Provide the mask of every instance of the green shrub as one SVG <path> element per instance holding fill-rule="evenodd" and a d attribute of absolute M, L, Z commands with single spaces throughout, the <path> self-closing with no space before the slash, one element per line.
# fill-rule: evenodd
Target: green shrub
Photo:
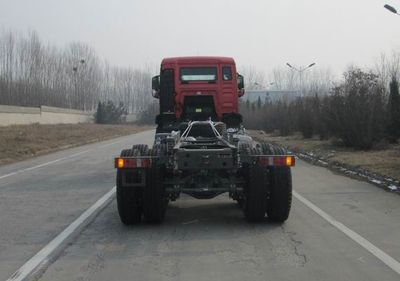
<path fill-rule="evenodd" d="M 125 108 L 122 102 L 117 105 L 116 107 L 112 101 L 108 101 L 106 102 L 99 102 L 98 105 L 97 110 L 95 114 L 95 122 L 99 124 L 116 124 L 121 123 L 125 121 L 124 118 L 127 113 Z"/>

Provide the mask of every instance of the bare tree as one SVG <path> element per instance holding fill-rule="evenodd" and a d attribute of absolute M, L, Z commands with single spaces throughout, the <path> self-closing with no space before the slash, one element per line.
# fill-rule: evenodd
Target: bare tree
<path fill-rule="evenodd" d="M 44 46 L 36 32 L 30 32 L 25 35 L 10 31 L 0 31 L 0 104 L 26 106 L 35 106 L 46 105 L 92 111 L 96 108 L 99 101 L 112 101 L 116 104 L 123 102 L 128 111 L 137 113 L 143 110 L 151 98 L 151 75 L 147 69 L 129 68 L 123 68 L 112 66 L 98 57 L 94 49 L 85 44 L 77 42 L 72 43 L 62 49 L 50 45 Z"/>
<path fill-rule="evenodd" d="M 393 50 L 389 56 L 385 53 L 381 53 L 380 57 L 376 60 L 374 70 L 377 74 L 382 85 L 384 85 L 388 91 L 390 80 L 391 82 L 392 78 L 396 78 L 396 80 L 400 80 L 400 52 L 398 51 Z"/>
<path fill-rule="evenodd" d="M 259 70 L 252 66 L 244 66 L 239 68 L 239 73 L 244 76 L 245 80 L 245 85 L 246 89 L 251 90 L 256 90 L 265 89 L 267 85 L 266 86 L 267 81 L 265 79 L 265 73 Z"/>
<path fill-rule="evenodd" d="M 324 95 L 328 93 L 332 87 L 332 81 L 334 81 L 334 76 L 330 68 L 322 67 L 315 68 L 304 72 L 302 78 L 303 82 L 301 83 L 297 72 L 290 68 L 284 67 L 279 67 L 274 69 L 270 75 L 270 81 L 274 83 L 274 89 L 280 90 L 301 91 L 307 95 Z"/>

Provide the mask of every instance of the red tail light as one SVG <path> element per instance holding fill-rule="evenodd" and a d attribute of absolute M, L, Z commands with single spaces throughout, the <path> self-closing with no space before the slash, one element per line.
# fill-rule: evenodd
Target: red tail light
<path fill-rule="evenodd" d="M 149 158 L 115 158 L 115 168 L 121 169 L 128 168 L 147 168 L 151 166 L 151 159 Z"/>
<path fill-rule="evenodd" d="M 295 157 L 293 156 L 259 156 L 258 159 L 257 163 L 261 166 L 265 167 L 270 166 L 282 166 L 291 167 L 295 165 Z"/>

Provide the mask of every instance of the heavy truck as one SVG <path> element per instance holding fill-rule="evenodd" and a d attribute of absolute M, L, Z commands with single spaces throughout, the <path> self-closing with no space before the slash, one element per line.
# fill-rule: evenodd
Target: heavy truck
<path fill-rule="evenodd" d="M 156 118 L 157 127 L 152 148 L 144 144 L 135 144 L 131 148 L 122 150 L 120 156 L 115 158 L 115 168 L 117 169 L 116 194 L 119 217 L 124 225 L 136 224 L 143 220 L 153 223 L 161 223 L 164 219 L 168 203 L 177 200 L 183 193 L 198 199 L 210 199 L 227 192 L 230 198 L 236 201 L 243 211 L 245 219 L 251 222 L 260 222 L 268 220 L 275 222 L 283 222 L 288 218 L 291 206 L 292 194 L 291 167 L 295 165 L 295 157 L 288 154 L 281 148 L 271 144 L 256 141 L 249 136 L 242 124 L 242 117 L 239 112 L 239 99 L 244 93 L 244 77 L 237 73 L 235 62 L 231 57 L 178 57 L 162 59 L 160 74 L 152 78 L 152 95 L 159 100 L 160 111 Z"/>

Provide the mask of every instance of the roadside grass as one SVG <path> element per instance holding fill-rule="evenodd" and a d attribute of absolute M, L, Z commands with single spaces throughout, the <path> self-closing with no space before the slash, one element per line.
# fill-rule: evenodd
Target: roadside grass
<path fill-rule="evenodd" d="M 290 136 L 276 136 L 272 134 L 267 134 L 262 131 L 249 131 L 257 139 L 283 146 L 296 153 L 311 153 L 315 156 L 321 159 L 324 159 L 330 162 L 335 162 L 358 168 L 364 169 L 370 172 L 400 180 L 400 144 L 393 145 L 391 144 L 383 144 L 372 150 L 366 151 L 362 151 L 356 150 L 342 146 L 338 141 L 333 139 L 320 141 L 318 138 L 304 139 L 301 135 L 297 134 Z"/>
<path fill-rule="evenodd" d="M 91 143 L 110 139 L 139 132 L 153 128 L 149 126 L 127 125 L 111 125 L 89 124 L 67 124 L 47 125 L 33 124 L 31 125 L 19 125 L 0 127 L 0 165 L 6 164 L 22 160 L 52 152 Z"/>

